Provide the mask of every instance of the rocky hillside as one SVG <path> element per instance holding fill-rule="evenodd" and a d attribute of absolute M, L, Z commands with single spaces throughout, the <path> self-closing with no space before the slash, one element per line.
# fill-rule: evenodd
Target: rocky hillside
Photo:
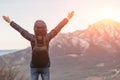
<path fill-rule="evenodd" d="M 94 49 L 98 47 L 103 49 L 109 53 L 109 52 L 112 53 L 119 53 L 120 51 L 120 43 L 119 45 L 120 41 L 120 23 L 114 21 L 109 19 L 106 19 L 102 20 L 94 24 L 90 25 L 89 25 L 88 29 L 81 31 L 76 31 L 72 33 L 64 34 L 58 34 L 60 35 L 55 38 L 57 39 L 54 39 L 53 44 L 59 46 L 59 47 L 63 47 L 67 48 L 66 47 L 70 48 L 73 47 L 77 49 L 78 47 L 78 49 L 82 49 L 82 53 L 83 52 L 87 53 L 87 50 L 92 47 Z"/>
<path fill-rule="evenodd" d="M 70 33 L 61 33 L 52 40 L 50 44 L 50 49 L 51 67 L 51 76 L 52 80 L 97 80 L 119 80 L 120 78 L 120 23 L 112 20 L 110 19 L 105 19 L 88 26 L 88 29 L 84 30 L 80 30 Z M 7 55 L 0 57 L 0 62 L 3 66 L 4 64 L 2 63 L 8 63 L 6 64 L 11 65 L 16 68 L 20 69 L 21 74 L 25 74 L 26 75 L 26 79 L 29 80 L 29 73 L 28 75 L 29 69 L 29 64 L 31 56 L 31 48 L 28 48 L 17 52 L 13 54 Z"/>

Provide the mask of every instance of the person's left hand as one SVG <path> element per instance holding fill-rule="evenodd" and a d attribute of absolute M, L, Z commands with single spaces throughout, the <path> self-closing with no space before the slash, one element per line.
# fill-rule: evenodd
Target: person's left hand
<path fill-rule="evenodd" d="M 73 17 L 74 13 L 74 12 L 73 10 L 70 14 L 69 12 L 67 18 L 70 19 Z"/>

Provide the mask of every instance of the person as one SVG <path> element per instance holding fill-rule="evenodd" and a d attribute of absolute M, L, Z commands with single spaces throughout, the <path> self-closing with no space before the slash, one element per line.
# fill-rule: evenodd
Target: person
<path fill-rule="evenodd" d="M 28 31 L 24 29 L 16 23 L 14 21 L 10 21 L 12 20 L 7 16 L 2 16 L 5 21 L 10 24 L 10 26 L 19 32 L 23 37 L 29 41 L 30 41 L 32 50 L 32 57 L 35 52 L 34 49 L 36 45 L 40 45 L 38 44 L 42 42 L 43 43 L 44 43 L 43 39 L 47 41 L 44 42 L 47 44 L 47 50 L 50 50 L 49 49 L 49 43 L 51 40 L 52 39 L 57 35 L 60 31 L 68 22 L 73 16 L 74 15 L 74 11 L 71 12 L 67 14 L 69 15 L 61 21 L 55 28 L 48 33 L 47 32 L 47 27 L 44 21 L 42 20 L 37 20 L 34 24 L 34 34 L 29 33 Z M 39 78 L 40 73 L 41 75 L 42 80 L 50 80 L 50 65 L 49 52 L 47 51 L 46 54 L 47 52 L 47 56 L 48 57 L 42 60 L 43 62 L 44 60 L 48 63 L 47 64 L 47 65 L 41 67 L 39 66 L 35 66 L 34 63 L 35 61 L 40 62 L 40 60 L 33 60 L 34 58 L 33 56 L 32 59 L 30 63 L 31 79 L 32 80 L 38 80 Z M 43 53 L 40 51 L 38 51 L 38 53 Z M 35 59 L 39 59 L 41 58 L 37 58 Z M 46 60 L 45 60 L 46 59 L 48 60 Z"/>

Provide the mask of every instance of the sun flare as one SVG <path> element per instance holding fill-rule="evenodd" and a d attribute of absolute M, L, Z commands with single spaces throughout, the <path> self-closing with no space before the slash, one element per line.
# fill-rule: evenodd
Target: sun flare
<path fill-rule="evenodd" d="M 104 18 L 115 18 L 115 13 L 110 11 L 105 11 L 107 12 L 104 12 L 100 15 Z"/>
<path fill-rule="evenodd" d="M 100 15 L 101 18 L 103 19 L 108 18 L 116 20 L 118 19 L 117 12 L 114 10 L 107 10 L 109 9 L 102 11 Z"/>

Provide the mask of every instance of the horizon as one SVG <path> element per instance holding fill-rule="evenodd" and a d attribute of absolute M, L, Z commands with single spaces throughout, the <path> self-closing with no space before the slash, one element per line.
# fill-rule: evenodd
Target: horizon
<path fill-rule="evenodd" d="M 77 30 L 81 30 L 85 29 L 90 25 L 103 19 L 104 18 L 111 18 L 116 21 L 120 22 L 120 11 L 119 9 L 120 5 L 120 1 L 116 0 L 110 0 L 112 1 L 106 0 L 100 0 L 102 1 L 96 0 L 97 1 L 93 0 L 89 1 L 87 0 L 81 1 L 83 0 L 79 0 L 73 1 L 75 0 L 67 1 L 63 0 L 59 1 L 54 0 L 50 1 L 44 0 L 45 1 L 33 0 L 29 0 L 31 1 L 26 0 L 22 0 L 18 1 L 12 0 L 11 1 L 7 0 L 1 0 L 0 2 L 0 6 L 1 14 L 0 12 L 1 17 L 0 22 L 0 38 L 1 36 L 0 43 L 0 49 L 23 49 L 29 47 L 30 45 L 29 41 L 28 41 L 21 36 L 18 32 L 11 28 L 9 24 L 5 22 L 2 18 L 3 15 L 9 16 L 11 19 L 12 20 L 19 24 L 21 27 L 27 30 L 31 33 L 33 33 L 33 26 L 34 22 L 38 19 L 41 19 L 45 21 L 48 27 L 48 32 L 54 28 L 63 18 L 67 17 L 68 12 L 75 11 L 75 13 L 73 17 L 68 23 L 61 31 L 63 33 L 73 32 Z"/>
<path fill-rule="evenodd" d="M 0 50 L 0 56 L 2 56 L 8 54 L 13 53 L 17 51 L 18 51 L 20 50 L 12 49 L 7 49 L 3 50 Z"/>

